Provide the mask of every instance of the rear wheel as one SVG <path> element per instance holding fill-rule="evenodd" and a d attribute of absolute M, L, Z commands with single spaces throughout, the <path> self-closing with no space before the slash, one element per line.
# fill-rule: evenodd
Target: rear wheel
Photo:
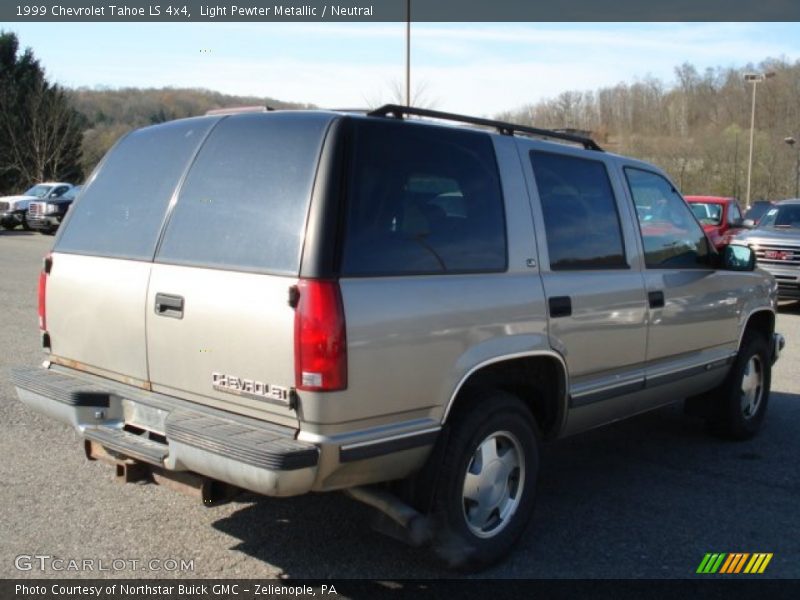
<path fill-rule="evenodd" d="M 727 439 L 744 440 L 753 437 L 758 431 L 765 417 L 766 413 L 771 383 L 771 367 L 768 341 L 765 336 L 757 332 L 750 331 L 746 333 L 735 362 L 728 377 L 717 393 L 709 425 L 711 432 Z"/>
<path fill-rule="evenodd" d="M 453 416 L 442 439 L 444 444 L 433 455 L 442 461 L 433 485 L 432 515 L 435 527 L 434 546 L 436 553 L 452 567 L 464 570 L 477 570 L 493 563 L 505 556 L 524 531 L 532 514 L 539 463 L 538 442 L 535 423 L 529 411 L 516 396 L 499 390 L 488 390 L 474 395 L 461 412 Z"/>

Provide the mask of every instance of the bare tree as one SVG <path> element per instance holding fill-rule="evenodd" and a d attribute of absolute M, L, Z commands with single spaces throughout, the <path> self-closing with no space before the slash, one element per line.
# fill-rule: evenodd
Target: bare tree
<path fill-rule="evenodd" d="M 82 119 L 68 102 L 63 91 L 41 79 L 33 83 L 17 105 L 17 111 L 0 111 L 0 127 L 9 143 L 7 150 L 9 159 L 4 168 L 17 173 L 22 181 L 35 182 L 51 179 L 68 178 L 76 169 L 80 156 Z"/>

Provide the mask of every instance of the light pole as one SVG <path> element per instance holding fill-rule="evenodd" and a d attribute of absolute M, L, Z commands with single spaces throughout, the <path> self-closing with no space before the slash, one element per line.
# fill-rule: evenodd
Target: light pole
<path fill-rule="evenodd" d="M 795 182 L 795 191 L 794 198 L 800 198 L 800 148 L 797 148 L 796 151 Z M 794 148 L 796 143 L 795 137 L 785 137 L 784 142 L 787 143 L 790 147 Z"/>
<path fill-rule="evenodd" d="M 411 89 L 410 68 L 411 52 L 410 48 L 411 44 L 410 36 L 411 26 L 411 0 L 407 0 L 406 7 L 407 18 L 406 21 L 406 74 L 406 104 L 409 108 L 411 105 Z"/>
<path fill-rule="evenodd" d="M 773 77 L 776 74 L 773 72 L 768 72 L 764 73 L 744 73 L 744 80 L 753 84 L 750 135 L 749 156 L 747 177 L 746 198 L 746 209 L 750 209 L 751 182 L 753 154 L 754 132 L 755 110 L 756 94 L 757 84 L 764 81 L 765 79 Z"/>

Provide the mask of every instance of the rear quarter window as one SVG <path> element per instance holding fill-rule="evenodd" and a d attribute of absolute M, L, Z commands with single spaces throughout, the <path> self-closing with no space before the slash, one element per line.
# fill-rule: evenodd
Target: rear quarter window
<path fill-rule="evenodd" d="M 205 117 L 177 121 L 134 131 L 122 139 L 108 154 L 71 209 L 68 221 L 55 245 L 55 250 L 61 252 L 145 260 L 152 260 L 168 204 L 190 160 L 218 118 Z"/>
<path fill-rule="evenodd" d="M 373 120 L 354 120 L 354 136 L 350 171 L 342 271 L 345 276 L 380 276 L 502 271 L 506 269 L 506 237 L 503 199 L 493 144 L 488 134 L 451 128 Z"/>

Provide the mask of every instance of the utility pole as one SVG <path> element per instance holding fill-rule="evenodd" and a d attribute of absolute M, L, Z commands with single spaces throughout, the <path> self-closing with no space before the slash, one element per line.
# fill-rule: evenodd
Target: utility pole
<path fill-rule="evenodd" d="M 738 176 L 738 160 L 739 138 L 739 133 L 737 129 L 735 137 L 735 144 L 734 167 L 734 179 L 733 186 L 732 195 L 738 203 L 739 199 Z"/>
<path fill-rule="evenodd" d="M 755 117 L 756 95 L 757 84 L 766 80 L 774 76 L 775 72 L 768 72 L 764 73 L 748 73 L 744 74 L 744 80 L 753 84 L 751 111 L 750 138 L 748 168 L 746 190 L 746 210 L 750 209 L 752 168 L 753 156 L 754 134 Z"/>
<path fill-rule="evenodd" d="M 784 140 L 789 146 L 796 150 L 795 180 L 795 189 L 794 198 L 800 198 L 800 148 L 795 148 L 796 141 L 794 137 L 786 137 Z"/>

